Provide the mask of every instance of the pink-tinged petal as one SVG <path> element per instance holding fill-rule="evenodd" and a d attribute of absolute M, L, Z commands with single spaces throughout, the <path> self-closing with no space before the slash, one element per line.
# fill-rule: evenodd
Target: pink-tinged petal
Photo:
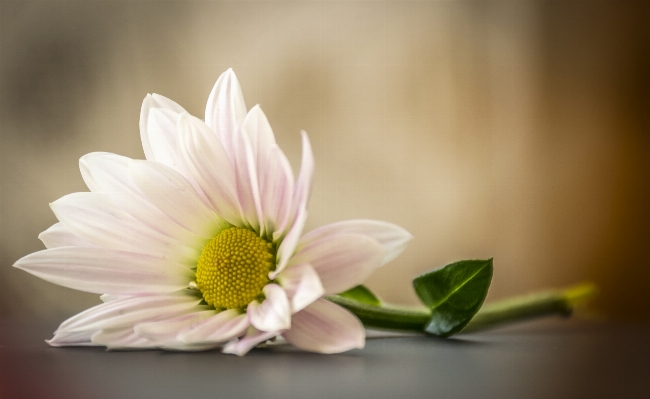
<path fill-rule="evenodd" d="M 210 126 L 222 143 L 227 152 L 232 156 L 232 138 L 237 134 L 246 115 L 246 108 L 241 88 L 237 79 L 232 69 L 227 69 L 218 79 L 209 96 L 206 107 L 205 118 L 206 124 Z"/>
<path fill-rule="evenodd" d="M 290 265 L 308 263 L 315 269 L 321 280 L 326 295 L 337 294 L 362 283 L 381 265 L 385 256 L 385 250 L 378 241 L 367 236 L 356 234 L 340 234 L 335 236 L 328 237 L 315 241 L 310 245 L 299 250 L 291 260 Z"/>
<path fill-rule="evenodd" d="M 130 158 L 108 153 L 94 152 L 81 157 L 79 164 L 84 180 L 93 182 L 89 186 L 91 191 L 108 195 L 114 204 L 128 214 L 150 228 L 182 242 L 192 247 L 200 246 L 202 239 L 173 221 L 148 200 L 131 179 L 129 171 Z"/>
<path fill-rule="evenodd" d="M 135 332 L 139 335 L 155 342 L 158 344 L 181 343 L 177 337 L 182 330 L 196 325 L 219 313 L 213 309 L 207 309 L 207 307 L 201 307 L 207 310 L 200 310 L 174 317 L 158 321 L 138 323 L 134 327 Z"/>
<path fill-rule="evenodd" d="M 178 334 L 178 338 L 183 342 L 190 344 L 203 343 L 222 343 L 242 335 L 246 330 L 250 324 L 246 314 L 234 309 L 231 309 L 220 312 L 198 322 L 186 327 Z"/>
<path fill-rule="evenodd" d="M 198 306 L 193 312 L 170 318 L 158 321 L 138 323 L 134 327 L 134 331 L 140 336 L 154 342 L 156 347 L 167 350 L 190 351 L 200 351 L 212 349 L 221 345 L 223 341 L 215 342 L 187 343 L 180 340 L 179 336 L 182 331 L 196 326 L 210 319 L 219 312 L 204 306 Z"/>
<path fill-rule="evenodd" d="M 51 227 L 39 234 L 38 238 L 42 241 L 46 248 L 50 249 L 60 247 L 72 246 L 83 247 L 94 247 L 96 246 L 76 236 L 66 228 L 63 224 L 59 222 L 51 226 Z"/>
<path fill-rule="evenodd" d="M 242 217 L 248 224 L 253 229 L 263 235 L 262 213 L 256 165 L 253 155 L 249 139 L 247 136 L 239 132 L 233 137 L 232 156 L 236 178 L 236 186 Z"/>
<path fill-rule="evenodd" d="M 79 290 L 99 294 L 103 293 L 114 294 L 159 293 L 172 292 L 186 287 L 188 282 L 192 280 L 193 274 L 191 269 L 169 260 L 148 255 L 125 252 L 101 248 L 67 247 L 60 247 L 30 254 L 17 261 L 14 266 L 52 283 Z"/>
<path fill-rule="evenodd" d="M 180 262 L 197 260 L 200 249 L 188 247 L 183 243 L 149 228 L 120 209 L 104 194 L 83 192 L 69 194 L 50 204 L 51 208 L 57 217 L 71 233 L 97 246 L 123 251 L 156 255 L 169 257 Z"/>
<path fill-rule="evenodd" d="M 176 336 L 181 329 L 192 322 L 196 322 L 209 316 L 206 314 L 214 314 L 213 310 L 207 311 L 199 311 L 155 322 L 136 323 L 134 327 L 126 327 L 118 329 L 102 330 L 92 336 L 93 341 L 97 344 L 108 346 L 108 350 L 124 350 L 158 348 L 173 350 L 194 351 L 199 351 L 211 349 L 219 345 L 211 344 L 189 345 L 177 339 Z"/>
<path fill-rule="evenodd" d="M 287 222 L 292 208 L 292 197 L 294 189 L 294 178 L 289 162 L 284 154 L 277 145 L 273 144 L 267 151 L 266 160 L 262 163 L 263 167 L 260 171 L 260 192 L 262 211 L 266 231 L 271 231 L 277 237 L 287 234 L 283 229 L 287 226 Z"/>
<path fill-rule="evenodd" d="M 214 237 L 222 228 L 220 221 L 215 215 L 203 202 L 198 194 L 184 177 L 171 168 L 159 163 L 146 161 L 134 161 L 130 163 L 129 169 L 131 177 L 142 193 L 158 208 L 178 224 L 197 235 L 209 239 Z"/>
<path fill-rule="evenodd" d="M 70 346 L 91 346 L 98 345 L 91 341 L 91 336 L 97 331 L 91 330 L 87 331 L 83 331 L 65 332 L 56 333 L 51 340 L 45 340 L 48 344 L 55 347 Z"/>
<path fill-rule="evenodd" d="M 156 348 L 155 343 L 147 339 L 140 336 L 134 331 L 132 327 L 125 327 L 125 328 L 105 330 L 101 330 L 93 334 L 91 338 L 92 343 L 96 345 L 106 346 L 108 350 L 134 350 L 151 349 Z"/>
<path fill-rule="evenodd" d="M 147 124 L 147 128 L 150 135 L 150 144 L 155 157 L 155 162 L 161 163 L 178 170 L 182 167 L 178 151 L 177 132 L 176 127 L 180 114 L 164 109 L 156 108 L 152 108 L 149 113 L 149 119 Z"/>
<path fill-rule="evenodd" d="M 223 353 L 234 354 L 238 356 L 242 356 L 249 352 L 254 347 L 261 343 L 266 341 L 280 334 L 279 332 L 268 332 L 260 331 L 251 326 L 248 330 L 245 336 L 238 340 L 232 341 L 225 345 L 222 351 Z"/>
<path fill-rule="evenodd" d="M 298 212 L 291 228 L 280 245 L 277 254 L 278 263 L 275 271 L 270 274 L 270 278 L 274 279 L 284 270 L 295 251 L 307 218 L 307 213 L 306 209 L 302 208 L 298 210 Z M 306 264 L 310 262 L 302 262 Z"/>
<path fill-rule="evenodd" d="M 87 186 L 91 192 L 102 192 L 102 186 L 96 181 L 90 168 L 87 161 L 90 157 L 97 156 L 94 154 L 109 154 L 96 152 L 87 154 L 81 157 L 79 161 L 79 167 L 82 178 Z"/>
<path fill-rule="evenodd" d="M 157 347 L 164 350 L 175 351 L 181 351 L 186 352 L 190 351 L 194 352 L 211 350 L 219 347 L 223 344 L 214 342 L 197 344 L 191 344 L 185 343 L 179 340 L 175 340 L 162 343 L 156 343 Z"/>
<path fill-rule="evenodd" d="M 104 295 L 100 295 L 100 300 L 105 303 L 108 302 L 118 299 L 122 299 L 127 297 L 130 295 L 118 295 L 106 294 L 102 294 Z"/>
<path fill-rule="evenodd" d="M 298 264 L 286 269 L 278 275 L 277 280 L 284 289 L 287 294 L 291 305 L 292 313 L 295 313 L 303 309 L 325 294 L 325 292 L 317 272 L 308 264 Z"/>
<path fill-rule="evenodd" d="M 384 247 L 386 254 L 382 264 L 385 264 L 394 259 L 405 249 L 407 244 L 413 237 L 409 232 L 399 226 L 391 223 L 381 221 L 357 219 L 333 223 L 313 230 L 305 234 L 300 240 L 298 247 L 299 249 L 313 245 L 316 242 L 340 234 L 351 233 L 365 235 L 378 241 Z"/>
<path fill-rule="evenodd" d="M 266 159 L 266 155 L 271 147 L 276 143 L 274 134 L 266 116 L 259 105 L 255 105 L 247 114 L 243 122 L 242 129 L 243 133 L 249 137 L 255 161 L 258 166 L 258 176 L 262 173 Z"/>
<path fill-rule="evenodd" d="M 349 311 L 324 299 L 320 299 L 292 317 L 292 328 L 282 334 L 287 341 L 298 348 L 309 351 L 329 354 L 342 352 L 357 348 L 362 349 L 365 344 L 365 332 L 362 323 Z"/>
<path fill-rule="evenodd" d="M 264 287 L 263 292 L 266 298 L 261 303 L 256 301 L 251 302 L 247 309 L 248 319 L 254 327 L 262 331 L 276 331 L 290 328 L 291 322 L 291 309 L 289 301 L 285 292 L 279 285 L 273 284 L 268 284 Z"/>
<path fill-rule="evenodd" d="M 117 300 L 95 306 L 64 321 L 59 327 L 55 334 L 65 332 L 128 328 L 132 327 L 136 324 L 172 318 L 178 316 L 195 312 L 198 304 L 201 299 L 191 295 L 180 295 L 150 295 L 131 297 Z"/>
<path fill-rule="evenodd" d="M 305 131 L 301 131 L 302 143 L 302 153 L 301 168 L 295 185 L 292 203 L 294 215 L 301 210 L 299 209 L 307 209 L 310 196 L 314 172 L 314 158 L 309 139 Z"/>
<path fill-rule="evenodd" d="M 233 225 L 243 227 L 237 192 L 234 167 L 222 144 L 211 129 L 202 121 L 188 114 L 183 114 L 178 122 L 179 142 L 181 152 L 184 158 L 185 163 L 206 196 L 216 213 Z"/>
<path fill-rule="evenodd" d="M 181 113 L 185 111 L 181 106 L 166 97 L 156 94 L 148 94 L 145 98 L 141 107 L 140 122 L 140 130 L 143 147 L 146 158 L 152 161 L 156 161 L 156 155 L 150 143 L 150 135 L 155 134 L 155 132 L 149 132 L 148 125 L 149 127 L 149 114 L 151 109 L 156 108 L 168 110 L 177 113 Z"/>

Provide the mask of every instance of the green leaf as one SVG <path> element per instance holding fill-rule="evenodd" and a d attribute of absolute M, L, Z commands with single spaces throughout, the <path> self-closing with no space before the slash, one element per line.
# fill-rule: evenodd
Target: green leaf
<path fill-rule="evenodd" d="M 337 295 L 347 298 L 363 303 L 370 305 L 379 306 L 381 305 L 381 300 L 373 293 L 366 287 L 362 285 L 359 285 L 355 287 Z"/>
<path fill-rule="evenodd" d="M 413 286 L 419 298 L 432 312 L 431 317 L 425 327 L 425 331 L 430 334 L 442 337 L 448 337 L 462 330 L 479 310 L 485 300 L 491 281 L 493 273 L 493 259 L 484 260 L 465 260 L 453 263 L 439 269 L 423 274 L 413 280 Z"/>

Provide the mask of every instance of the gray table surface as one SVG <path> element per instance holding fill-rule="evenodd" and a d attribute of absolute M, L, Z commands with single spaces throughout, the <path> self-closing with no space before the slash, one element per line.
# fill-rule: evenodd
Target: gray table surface
<path fill-rule="evenodd" d="M 417 336 L 367 340 L 366 349 L 335 355 L 320 355 L 296 351 L 287 346 L 257 349 L 242 358 L 214 351 L 198 353 L 183 353 L 159 351 L 107 352 L 100 348 L 52 348 L 43 342 L 56 327 L 58 322 L 35 324 L 2 321 L 0 328 L 0 398 L 156 398 L 404 398 L 650 398 L 650 327 L 562 320 L 545 320 L 486 332 L 462 335 L 446 340 Z"/>

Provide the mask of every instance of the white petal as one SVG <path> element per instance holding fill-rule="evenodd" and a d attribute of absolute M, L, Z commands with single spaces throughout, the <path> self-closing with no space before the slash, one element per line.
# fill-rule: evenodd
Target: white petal
<path fill-rule="evenodd" d="M 97 154 L 109 154 L 105 153 L 96 152 L 87 154 L 81 157 L 79 161 L 79 167 L 82 178 L 87 186 L 91 192 L 101 192 L 102 188 L 100 184 L 95 180 L 87 162 L 89 157 L 93 157 Z"/>
<path fill-rule="evenodd" d="M 181 152 L 184 158 L 185 163 L 217 214 L 232 224 L 243 228 L 243 226 L 236 188 L 235 173 L 232 163 L 223 146 L 214 133 L 204 122 L 188 114 L 183 114 L 178 122 L 179 142 Z"/>
<path fill-rule="evenodd" d="M 299 264 L 286 269 L 278 275 L 277 280 L 286 292 L 291 304 L 292 314 L 300 311 L 325 294 L 325 292 L 317 272 L 308 264 Z"/>
<path fill-rule="evenodd" d="M 179 316 L 159 321 L 139 323 L 135 325 L 134 330 L 139 335 L 155 342 L 160 345 L 169 344 L 176 341 L 180 342 L 177 337 L 182 330 L 202 322 L 218 313 L 218 312 L 212 309 L 196 311 Z"/>
<path fill-rule="evenodd" d="M 274 337 L 280 334 L 277 332 L 268 332 L 260 331 L 251 326 L 248 330 L 245 336 L 236 341 L 232 341 L 225 345 L 223 349 L 223 353 L 235 354 L 239 356 L 242 356 L 249 352 L 253 347 Z"/>
<path fill-rule="evenodd" d="M 94 247 L 96 246 L 76 236 L 66 228 L 63 224 L 59 222 L 53 225 L 49 228 L 41 233 L 40 233 L 38 237 L 48 249 L 67 246 L 88 247 Z"/>
<path fill-rule="evenodd" d="M 248 306 L 247 311 L 249 321 L 254 327 L 262 331 L 277 331 L 290 328 L 291 322 L 291 308 L 285 291 L 279 286 L 275 284 L 267 284 L 262 291 L 266 297 L 261 303 L 254 301 Z"/>
<path fill-rule="evenodd" d="M 307 218 L 307 210 L 301 207 L 298 212 L 291 228 L 280 245 L 277 254 L 278 263 L 275 271 L 270 274 L 270 278 L 273 279 L 284 270 L 295 251 L 296 247 L 298 243 Z M 294 264 L 298 264 L 295 261 Z M 302 263 L 308 263 L 307 261 Z"/>
<path fill-rule="evenodd" d="M 367 236 L 356 234 L 340 234 L 314 241 L 312 244 L 299 250 L 290 261 L 290 265 L 305 263 L 311 264 L 320 277 L 326 295 L 337 294 L 362 283 L 381 265 L 385 256 L 385 251 L 379 242 Z"/>
<path fill-rule="evenodd" d="M 102 294 L 104 295 L 100 295 L 100 300 L 105 303 L 108 302 L 118 299 L 122 299 L 127 297 L 130 295 L 120 295 L 106 294 Z"/>
<path fill-rule="evenodd" d="M 214 342 L 198 344 L 191 344 L 185 343 L 179 340 L 175 340 L 173 341 L 169 341 L 162 344 L 157 343 L 157 347 L 161 349 L 175 351 L 184 351 L 182 352 L 193 351 L 195 352 L 200 351 L 204 351 L 214 349 L 221 346 L 223 344 Z"/>
<path fill-rule="evenodd" d="M 314 158 L 309 139 L 305 131 L 301 131 L 302 143 L 302 153 L 301 168 L 295 185 L 292 203 L 295 215 L 301 209 L 307 209 L 313 179 L 314 169 Z"/>
<path fill-rule="evenodd" d="M 309 351 L 321 353 L 338 353 L 357 348 L 362 349 L 365 344 L 365 333 L 362 323 L 349 311 L 324 299 L 320 299 L 292 317 L 292 328 L 283 333 L 283 337 L 290 343 L 298 348 Z"/>
<path fill-rule="evenodd" d="M 225 342 L 237 337 L 244 333 L 250 324 L 245 313 L 241 313 L 236 310 L 232 309 L 220 312 L 212 316 L 190 326 L 185 327 L 178 337 L 181 341 L 188 343 L 192 343 Z"/>
<path fill-rule="evenodd" d="M 276 143 L 274 134 L 266 116 L 259 105 L 255 105 L 248 113 L 243 121 L 242 130 L 244 134 L 248 135 L 253 151 L 254 158 L 258 166 L 258 174 L 260 174 L 264 168 L 264 164 L 266 160 L 266 155 L 271 147 Z"/>
<path fill-rule="evenodd" d="M 193 277 L 192 270 L 166 259 L 154 257 L 149 255 L 124 252 L 101 248 L 67 247 L 60 247 L 30 254 L 17 261 L 14 266 L 52 283 L 79 290 L 93 293 L 124 294 L 170 292 L 184 288 Z"/>
<path fill-rule="evenodd" d="M 155 348 L 156 346 L 154 342 L 140 336 L 134 331 L 132 327 L 127 327 L 118 329 L 100 330 L 92 335 L 91 340 L 93 344 L 98 345 L 106 346 L 108 350 L 141 349 L 146 349 Z"/>
<path fill-rule="evenodd" d="M 109 329 L 116 329 L 135 326 L 134 324 L 150 321 L 162 320 L 193 312 L 201 298 L 189 295 L 147 295 L 120 299 L 98 305 L 72 317 L 62 323 L 56 333 L 64 332 Z"/>
<path fill-rule="evenodd" d="M 167 256 L 181 262 L 197 260 L 201 248 L 191 248 L 176 240 L 151 229 L 133 218 L 120 209 L 104 194 L 83 192 L 69 194 L 50 204 L 52 210 L 65 227 L 75 235 L 97 246 L 124 251 L 150 254 L 160 256 Z"/>
<path fill-rule="evenodd" d="M 187 180 L 174 170 L 164 165 L 154 162 L 133 160 L 129 168 L 131 177 L 137 186 L 150 201 L 173 220 L 180 225 L 199 236 L 212 239 L 221 229 L 220 221 L 215 216 L 213 212 L 207 207 Z"/>
<path fill-rule="evenodd" d="M 260 192 L 262 212 L 266 230 L 274 233 L 275 237 L 284 236 L 286 232 L 285 230 L 292 207 L 292 197 L 294 189 L 294 178 L 289 162 L 284 154 L 277 145 L 273 144 L 268 150 L 266 158 L 260 171 Z"/>
<path fill-rule="evenodd" d="M 377 240 L 384 248 L 386 252 L 383 265 L 394 259 L 404 250 L 407 244 L 413 237 L 408 231 L 394 224 L 381 221 L 359 219 L 361 220 L 351 220 L 333 223 L 313 230 L 305 234 L 300 240 L 297 248 L 303 248 L 311 245 L 315 242 L 333 236 L 343 233 L 351 233 L 365 235 Z"/>
<path fill-rule="evenodd" d="M 232 155 L 232 139 L 239 129 L 246 115 L 246 108 L 241 88 L 237 79 L 232 69 L 227 69 L 218 79 L 209 96 L 206 107 L 205 118 L 206 124 L 211 127 L 223 144 L 227 152 Z"/>
<path fill-rule="evenodd" d="M 200 310 L 191 313 L 154 322 L 146 322 L 137 324 L 133 327 L 127 327 L 119 329 L 107 330 L 101 330 L 101 334 L 93 335 L 93 340 L 96 344 L 107 345 L 109 350 L 114 349 L 136 349 L 157 348 L 188 351 L 199 351 L 213 348 L 217 346 L 213 344 L 189 345 L 177 339 L 176 336 L 183 328 L 193 322 L 196 322 L 216 312 L 213 310 Z M 91 331 L 89 332 L 76 332 L 67 334 L 93 334 L 96 332 Z"/>
<path fill-rule="evenodd" d="M 156 162 L 162 163 L 178 170 L 181 166 L 179 158 L 176 127 L 180 114 L 169 110 L 158 108 L 151 108 L 149 114 L 149 118 L 147 122 L 147 129 L 149 134 L 150 144 Z"/>
<path fill-rule="evenodd" d="M 154 132 L 149 132 L 148 126 L 149 122 L 149 113 L 152 108 L 162 108 L 177 113 L 181 113 L 185 111 L 181 106 L 169 99 L 163 96 L 155 94 L 152 95 L 148 94 L 145 98 L 142 105 L 140 117 L 140 130 L 143 147 L 146 158 L 149 160 L 156 161 L 156 155 L 150 143 L 150 135 L 156 134 Z"/>
<path fill-rule="evenodd" d="M 129 172 L 129 165 L 132 159 L 109 153 L 96 153 L 85 154 L 80 160 L 80 168 L 85 180 L 93 181 L 91 191 L 108 195 L 114 204 L 134 218 L 150 228 L 175 239 L 184 242 L 193 247 L 201 246 L 201 238 L 183 228 L 172 220 L 149 201 L 145 195 L 140 191 L 131 178 Z"/>
<path fill-rule="evenodd" d="M 232 146 L 232 158 L 234 162 L 234 167 L 236 179 L 236 188 L 243 219 L 255 230 L 263 234 L 263 231 L 259 231 L 263 224 L 259 186 L 256 164 L 254 159 L 250 142 L 248 137 L 240 132 L 233 137 Z"/>
<path fill-rule="evenodd" d="M 85 331 L 65 332 L 55 333 L 54 337 L 50 340 L 45 341 L 50 345 L 55 347 L 70 346 L 91 346 L 98 345 L 91 341 L 91 336 L 97 331 L 93 330 Z"/>

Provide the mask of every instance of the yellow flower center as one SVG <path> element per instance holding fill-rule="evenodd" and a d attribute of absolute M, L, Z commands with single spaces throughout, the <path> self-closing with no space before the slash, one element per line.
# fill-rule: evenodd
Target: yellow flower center
<path fill-rule="evenodd" d="M 270 282 L 268 275 L 272 268 L 275 258 L 272 244 L 260 237 L 252 231 L 244 228 L 232 227 L 221 232 L 204 247 L 197 263 L 196 277 L 198 287 L 202 293 L 205 301 L 217 309 L 242 309 L 253 300 L 261 297 L 263 287 Z"/>

